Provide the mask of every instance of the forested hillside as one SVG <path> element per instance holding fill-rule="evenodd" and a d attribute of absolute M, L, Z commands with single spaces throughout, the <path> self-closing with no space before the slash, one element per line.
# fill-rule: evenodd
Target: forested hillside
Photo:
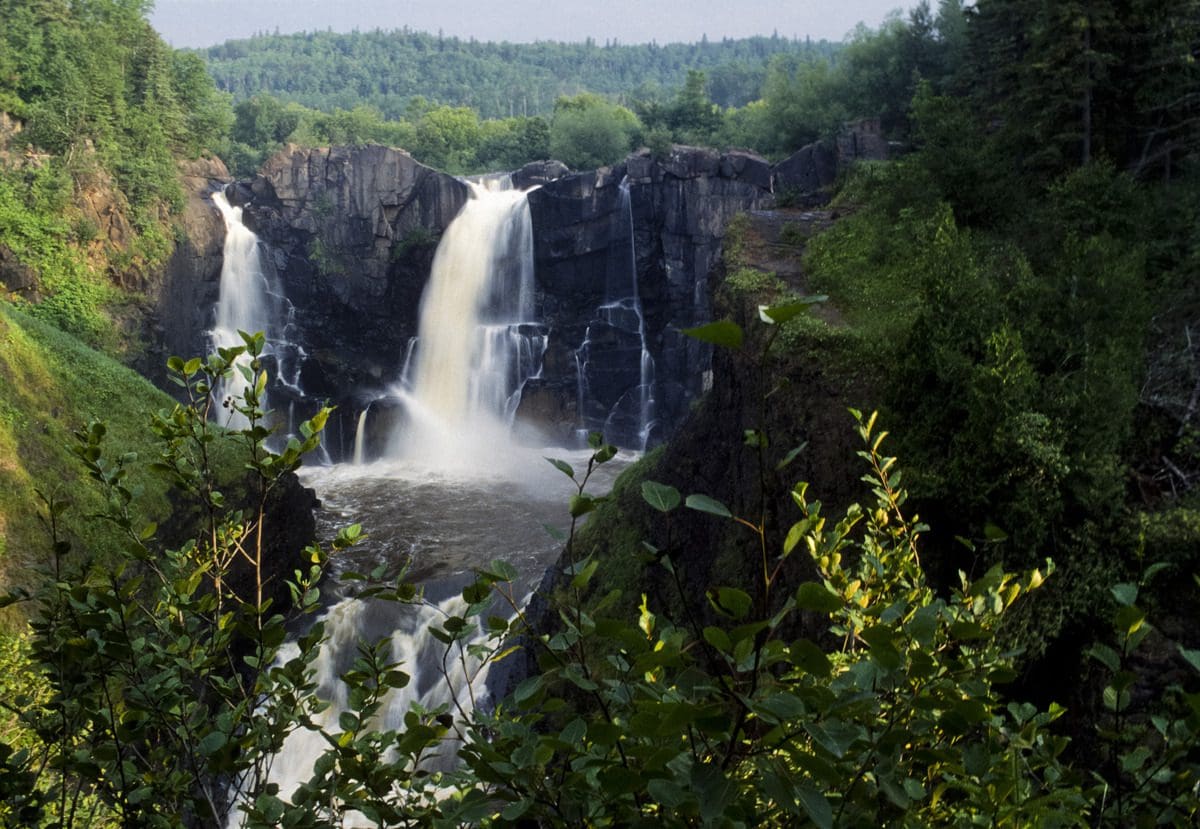
<path fill-rule="evenodd" d="M 0 180 L 0 279 L 11 296 L 33 300 L 30 310 L 101 348 L 134 356 L 139 344 L 117 334 L 118 322 L 175 246 L 172 218 L 183 206 L 177 161 L 218 147 L 233 120 L 227 99 L 217 92 L 198 57 L 170 49 L 145 21 L 146 0 L 2 0 L 0 8 Z"/>
<path fill-rule="evenodd" d="M 261 35 L 247 40 L 231 41 L 199 51 L 219 88 L 232 94 L 238 102 L 264 93 L 322 111 L 365 105 L 374 107 L 388 119 L 401 119 L 408 111 L 412 97 L 421 97 L 436 105 L 473 108 L 484 119 L 550 114 L 558 97 L 590 92 L 618 99 L 663 98 L 682 85 L 688 70 L 702 70 L 708 77 L 712 100 L 722 107 L 741 106 L 759 97 L 769 59 L 778 55 L 828 60 L 839 48 L 828 42 L 794 41 L 776 36 L 706 41 L 692 44 L 640 45 L 541 42 L 529 44 L 481 42 L 406 30 L 347 33 L 315 32 L 290 35 Z"/>

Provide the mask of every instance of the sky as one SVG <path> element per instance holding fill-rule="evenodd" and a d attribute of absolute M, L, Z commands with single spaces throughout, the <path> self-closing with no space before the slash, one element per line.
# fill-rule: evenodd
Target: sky
<path fill-rule="evenodd" d="M 841 41 L 860 21 L 877 28 L 891 10 L 911 7 L 916 0 L 556 0 L 348 0 L 157 0 L 149 20 L 164 38 L 175 47 L 203 47 L 261 32 L 292 32 L 330 29 L 337 31 L 404 28 L 486 41 L 529 42 L 539 40 L 578 42 L 592 36 L 599 44 L 615 38 L 622 43 L 699 41 L 704 34 L 710 39 L 747 37 L 756 34 Z"/>

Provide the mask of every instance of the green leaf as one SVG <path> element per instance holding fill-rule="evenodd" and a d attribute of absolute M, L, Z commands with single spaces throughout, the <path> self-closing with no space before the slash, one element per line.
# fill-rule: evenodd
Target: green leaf
<path fill-rule="evenodd" d="M 642 483 L 641 488 L 643 499 L 656 510 L 664 513 L 672 511 L 679 506 L 681 499 L 680 493 L 676 488 L 653 481 L 647 480 Z"/>
<path fill-rule="evenodd" d="M 1120 657 L 1114 649 L 1107 645 L 1100 643 L 1096 643 L 1088 650 L 1088 655 L 1105 665 L 1110 671 L 1115 672 L 1120 669 Z"/>
<path fill-rule="evenodd" d="M 987 541 L 992 542 L 1002 542 L 1008 539 L 1008 534 L 996 524 L 989 522 L 984 526 L 984 536 Z"/>
<path fill-rule="evenodd" d="M 771 306 L 763 305 L 757 306 L 760 319 L 767 324 L 780 325 L 797 316 L 808 311 L 813 305 L 827 301 L 828 297 L 823 295 L 805 297 L 795 301 L 779 305 Z"/>
<path fill-rule="evenodd" d="M 617 447 L 612 445 L 605 445 L 596 451 L 592 457 L 593 461 L 597 464 L 603 464 L 615 457 L 618 451 Z"/>
<path fill-rule="evenodd" d="M 522 705 L 537 696 L 544 686 L 544 674 L 537 674 L 522 681 L 513 692 L 513 699 L 518 705 Z"/>
<path fill-rule="evenodd" d="M 1138 588 L 1136 584 L 1128 583 L 1120 583 L 1110 588 L 1110 591 L 1117 602 L 1121 605 L 1127 607 L 1132 605 L 1136 602 L 1138 594 Z"/>
<path fill-rule="evenodd" d="M 532 804 L 529 799 L 523 798 L 506 805 L 501 811 L 501 816 L 504 820 L 515 821 L 525 814 Z"/>
<path fill-rule="evenodd" d="M 801 639 L 793 643 L 789 650 L 792 663 L 798 668 L 810 674 L 820 677 L 828 676 L 832 670 L 832 664 L 825 652 L 809 639 Z"/>
<path fill-rule="evenodd" d="M 561 471 L 574 481 L 575 473 L 571 465 L 566 462 L 559 459 L 551 458 L 548 457 L 544 459 Z"/>
<path fill-rule="evenodd" d="M 804 442 L 790 450 L 780 462 L 776 464 L 775 471 L 781 471 L 793 462 L 804 450 L 809 443 Z"/>
<path fill-rule="evenodd" d="M 688 508 L 726 518 L 731 518 L 732 514 L 728 508 L 722 503 L 706 495 L 698 494 L 692 494 L 687 497 L 685 504 Z"/>
<path fill-rule="evenodd" d="M 721 587 L 713 591 L 709 590 L 709 598 L 716 609 L 736 619 L 741 619 L 747 616 L 752 605 L 752 599 L 748 594 L 735 588 Z"/>
<path fill-rule="evenodd" d="M 580 517 L 594 510 L 597 505 L 597 500 L 586 494 L 575 494 L 570 497 L 569 504 L 569 514 L 574 518 Z"/>
<path fill-rule="evenodd" d="M 801 584 L 796 592 L 796 600 L 797 606 L 803 609 L 824 613 L 833 613 L 843 608 L 843 599 L 821 584 L 809 581 Z"/>
<path fill-rule="evenodd" d="M 1200 650 L 1190 650 L 1180 646 L 1179 649 L 1181 655 L 1193 669 L 1200 673 Z"/>
<path fill-rule="evenodd" d="M 823 793 L 813 787 L 800 783 L 796 788 L 799 802 L 814 824 L 822 829 L 832 829 L 833 823 L 833 814 L 831 806 Z"/>
<path fill-rule="evenodd" d="M 571 585 L 572 589 L 582 589 L 588 584 L 599 566 L 598 560 L 591 560 L 572 578 Z"/>
<path fill-rule="evenodd" d="M 722 628 L 711 626 L 706 626 L 703 631 L 703 638 L 713 647 L 721 653 L 728 654 L 732 648 L 732 644 L 728 635 Z"/>
<path fill-rule="evenodd" d="M 684 789 L 671 780 L 660 778 L 653 778 L 647 782 L 647 793 L 657 802 L 669 810 L 674 810 L 688 801 L 688 796 Z"/>
<path fill-rule="evenodd" d="M 738 325 L 728 320 L 720 320 L 696 327 L 683 329 L 682 333 L 696 340 L 727 348 L 741 348 L 744 340 L 744 333 Z"/>
<path fill-rule="evenodd" d="M 227 742 L 226 735 L 220 731 L 213 731 L 208 734 L 199 741 L 197 748 L 200 753 L 205 756 L 211 756 L 221 749 Z"/>

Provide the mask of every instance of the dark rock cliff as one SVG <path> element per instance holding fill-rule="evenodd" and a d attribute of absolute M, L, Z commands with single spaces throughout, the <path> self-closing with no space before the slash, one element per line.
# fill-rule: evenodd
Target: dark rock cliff
<path fill-rule="evenodd" d="M 147 321 L 149 349 L 135 368 L 172 394 L 176 389 L 166 382 L 165 363 L 170 356 L 188 357 L 206 354 L 208 349 L 207 332 L 212 323 L 212 312 L 218 298 L 225 229 L 223 221 L 211 200 L 212 194 L 226 186 L 232 179 L 225 165 L 217 159 L 182 162 L 180 177 L 185 197 L 184 211 L 178 220 L 180 231 L 176 245 L 160 279 L 155 282 L 149 296 L 151 312 Z"/>
<path fill-rule="evenodd" d="M 656 160 L 645 152 L 633 155 L 617 167 L 564 176 L 541 186 L 529 195 L 535 238 L 536 273 L 542 296 L 542 314 L 551 331 L 542 379 L 527 390 L 520 413 L 535 420 L 555 438 L 566 439 L 576 427 L 603 428 L 622 444 L 637 443 L 630 424 L 636 413 L 629 396 L 639 386 L 640 337 L 617 320 L 603 319 L 596 309 L 629 293 L 619 286 L 632 260 L 644 326 L 645 347 L 653 361 L 654 428 L 649 436 L 652 444 L 676 429 L 701 389 L 709 357 L 708 348 L 681 335 L 680 330 L 712 319 L 708 280 L 719 255 L 726 224 L 738 213 L 770 203 L 770 167 L 764 159 L 748 153 L 719 154 L 707 149 L 676 147 L 666 159 Z M 580 369 L 587 386 L 581 412 L 576 411 Z M 585 364 L 575 358 L 588 338 L 592 359 Z"/>
<path fill-rule="evenodd" d="M 394 380 L 408 339 L 415 336 L 421 295 L 439 237 L 469 196 L 465 183 L 420 164 L 403 151 L 378 146 L 304 149 L 291 145 L 270 159 L 252 182 L 237 185 L 233 201 L 245 203 L 244 221 L 267 246 L 266 268 L 272 269 L 290 308 L 288 338 L 300 345 L 305 354 L 299 382 L 309 400 L 329 400 L 340 407 L 328 430 L 329 447 L 335 455 L 345 456 L 352 447 L 354 418 L 372 393 Z"/>
<path fill-rule="evenodd" d="M 527 385 L 517 416 L 553 441 L 572 441 L 581 429 L 602 429 L 622 445 L 655 444 L 676 430 L 703 389 L 710 358 L 709 348 L 683 336 L 680 330 L 712 319 L 710 276 L 718 260 L 726 227 L 736 214 L 771 205 L 778 187 L 820 189 L 830 182 L 824 151 L 811 150 L 775 168 L 752 153 L 676 147 L 663 159 L 640 152 L 611 168 L 573 174 L 558 162 L 537 162 L 513 174 L 515 186 L 528 188 L 533 223 L 537 313 L 550 331 L 542 374 Z M 407 344 L 417 332 L 420 300 L 439 238 L 470 195 L 466 183 L 417 163 L 404 151 L 376 146 L 309 149 L 289 146 L 268 161 L 257 177 L 229 188 L 230 201 L 244 206 L 244 221 L 263 241 L 268 276 L 285 298 L 288 338 L 302 349 L 301 398 L 288 388 L 276 389 L 275 406 L 302 403 L 295 416 L 306 416 L 319 400 L 339 405 L 326 436 L 334 459 L 350 456 L 358 414 L 398 380 Z M 223 227 L 209 195 L 228 179 L 221 169 L 190 170 L 184 240 L 172 259 L 158 299 L 159 356 L 202 353 L 218 293 Z"/>

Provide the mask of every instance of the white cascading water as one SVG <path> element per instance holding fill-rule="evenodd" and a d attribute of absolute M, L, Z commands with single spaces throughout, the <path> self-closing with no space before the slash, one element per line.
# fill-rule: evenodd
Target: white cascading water
<path fill-rule="evenodd" d="M 232 206 L 223 192 L 217 191 L 211 199 L 220 212 L 226 227 L 218 300 L 213 328 L 209 332 L 212 350 L 241 346 L 244 342 L 238 331 L 249 333 L 263 331 L 270 338 L 273 318 L 270 286 L 259 256 L 259 241 L 257 236 L 242 223 L 242 208 Z M 220 403 L 230 397 L 240 400 L 248 383 L 239 371 L 235 371 L 214 392 L 215 399 Z M 231 407 L 221 411 L 218 416 L 221 422 L 238 429 L 247 425 L 246 418 Z M 243 358 L 240 362 L 248 365 L 249 359 Z M 265 400 L 259 404 L 265 407 Z"/>
<path fill-rule="evenodd" d="M 436 252 L 422 302 L 417 339 L 406 352 L 399 396 L 405 404 L 406 421 L 392 440 L 393 456 L 446 469 L 468 469 L 479 465 L 482 456 L 510 443 L 509 432 L 525 381 L 539 375 L 546 346 L 545 330 L 534 319 L 533 240 L 527 193 L 507 187 L 507 180 L 491 179 L 482 184 L 470 183 L 471 197 L 445 231 Z"/>

